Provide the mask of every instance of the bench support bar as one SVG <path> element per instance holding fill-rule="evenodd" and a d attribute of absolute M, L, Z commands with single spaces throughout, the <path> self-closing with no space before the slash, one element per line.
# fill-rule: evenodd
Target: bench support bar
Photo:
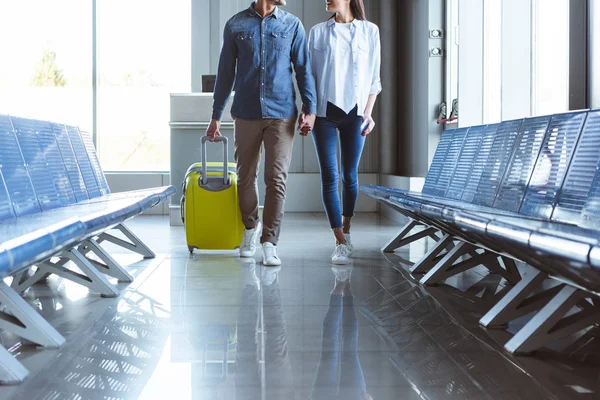
<path fill-rule="evenodd" d="M 414 274 L 419 274 L 426 273 L 438 263 L 444 256 L 443 252 L 448 251 L 454 247 L 454 239 L 451 235 L 445 234 L 418 262 L 411 267 L 410 272 Z"/>
<path fill-rule="evenodd" d="M 26 288 L 37 282 L 45 277 L 50 273 L 56 275 L 87 287 L 94 292 L 99 293 L 104 297 L 115 297 L 119 295 L 119 290 L 110 283 L 104 274 L 100 273 L 92 263 L 77 248 L 61 253 L 60 258 L 57 262 L 47 261 L 38 265 L 38 268 L 34 275 L 22 284 Z M 79 273 L 65 267 L 65 265 L 71 260 L 84 274 Z"/>
<path fill-rule="evenodd" d="M 391 253 L 409 244 L 427 237 L 430 237 L 436 241 L 441 239 L 436 235 L 437 229 L 429 227 L 421 223 L 414 220 L 411 220 L 403 227 L 397 235 L 393 238 L 382 248 L 382 252 L 387 253 Z M 410 235 L 410 231 L 419 226 L 425 226 L 425 229 L 414 234 Z"/>
<path fill-rule="evenodd" d="M 99 271 L 119 280 L 121 282 L 127 282 L 129 283 L 133 281 L 133 277 L 104 249 L 99 244 L 95 239 L 91 239 L 84 242 L 77 249 L 87 258 L 90 263 L 96 267 Z M 87 256 L 90 252 L 96 255 L 101 261 L 91 259 Z"/>
<path fill-rule="evenodd" d="M 27 369 L 18 361 L 16 359 L 12 354 L 7 351 L 4 347 L 0 346 L 0 385 L 14 385 L 23 382 L 29 373 Z"/>
<path fill-rule="evenodd" d="M 122 224 L 112 228 L 120 231 L 129 241 L 129 242 L 105 232 L 98 236 L 97 243 L 100 244 L 105 241 L 107 241 L 141 255 L 146 259 L 155 258 L 155 253 L 147 246 L 130 230 Z"/>
<path fill-rule="evenodd" d="M 540 287 L 543 281 L 547 278 L 546 274 L 532 268 L 530 268 L 521 281 L 516 284 L 504 297 L 481 318 L 479 322 L 482 326 L 489 328 L 505 328 L 509 322 L 537 310 L 541 309 L 562 287 L 562 285 L 552 288 L 532 296 L 529 296 Z"/>
<path fill-rule="evenodd" d="M 452 248 L 432 267 L 420 281 L 421 284 L 428 285 L 436 285 L 442 283 L 448 278 L 477 267 L 481 265 L 486 267 L 490 272 L 499 274 L 512 284 L 519 282 L 521 278 L 515 263 L 511 260 L 502 257 L 495 253 L 480 249 L 473 245 L 461 241 Z"/>
<path fill-rule="evenodd" d="M 64 337 L 42 317 L 38 311 L 26 301 L 15 290 L 0 281 L 0 303 L 3 309 L 0 313 L 0 328 L 13 333 L 32 342 L 48 348 L 57 348 L 65 343 Z"/>
<path fill-rule="evenodd" d="M 520 354 L 527 354 L 561 338 L 568 336 L 593 325 L 600 321 L 600 307 L 587 301 L 588 297 L 593 296 L 588 293 L 566 284 L 536 315 L 505 344 L 505 349 L 511 353 Z M 574 306 L 578 306 L 578 311 L 570 313 Z"/>

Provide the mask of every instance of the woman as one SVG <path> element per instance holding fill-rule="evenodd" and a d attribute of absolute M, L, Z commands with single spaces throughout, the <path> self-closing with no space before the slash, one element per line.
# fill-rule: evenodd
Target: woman
<path fill-rule="evenodd" d="M 327 4 L 327 10 L 335 14 L 327 21 L 319 24 L 312 28 L 309 37 L 309 48 L 313 73 L 317 83 L 317 119 L 314 127 L 313 138 L 321 170 L 323 203 L 337 244 L 331 259 L 334 264 L 348 264 L 354 249 L 350 237 L 350 226 L 359 192 L 358 179 L 358 167 L 366 136 L 371 133 L 375 125 L 371 115 L 377 96 L 381 91 L 380 68 L 380 42 L 378 26 L 366 21 L 363 0 L 329 0 Z M 338 189 L 338 171 L 337 154 L 338 132 L 341 149 L 341 164 L 343 188 L 343 208 L 341 204 Z M 302 127 L 302 134 L 307 135 L 311 129 L 307 127 Z M 366 129 L 360 129 L 364 122 Z"/>
<path fill-rule="evenodd" d="M 365 379 L 359 358 L 358 347 L 358 322 L 355 312 L 350 280 L 352 267 L 333 267 L 335 278 L 334 287 L 330 295 L 329 305 L 323 323 L 321 355 L 315 374 L 310 400 L 333 400 L 337 399 L 350 400 L 374 400 L 367 391 Z"/>

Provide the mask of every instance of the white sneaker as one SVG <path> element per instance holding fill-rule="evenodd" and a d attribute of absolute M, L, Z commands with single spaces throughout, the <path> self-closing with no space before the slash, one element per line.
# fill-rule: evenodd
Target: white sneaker
<path fill-rule="evenodd" d="M 331 258 L 333 264 L 338 265 L 345 265 L 350 264 L 350 251 L 348 246 L 344 244 L 339 244 L 341 245 L 337 245 L 335 250 Z"/>
<path fill-rule="evenodd" d="M 260 284 L 261 280 L 258 277 L 256 273 L 256 262 L 253 258 L 248 260 L 244 260 L 241 264 L 242 264 L 242 270 L 244 285 L 247 286 L 254 286 L 258 289 L 260 289 Z"/>
<path fill-rule="evenodd" d="M 349 257 L 351 257 L 354 253 L 355 249 L 353 244 L 352 243 L 350 234 L 344 234 L 344 236 L 346 240 L 346 245 L 348 248 L 350 252 Z"/>
<path fill-rule="evenodd" d="M 242 242 L 240 246 L 240 257 L 245 258 L 254 257 L 256 250 L 256 242 L 259 235 L 262 230 L 262 225 L 260 221 L 256 227 L 256 228 L 250 230 L 246 229 L 244 230 L 244 234 Z"/>
<path fill-rule="evenodd" d="M 273 284 L 277 279 L 279 273 L 281 269 L 281 265 L 277 267 L 263 267 L 261 270 L 261 281 L 265 286 L 269 286 Z"/>
<path fill-rule="evenodd" d="M 351 280 L 351 276 L 353 268 L 352 266 L 335 266 L 331 268 L 333 272 L 337 281 L 342 282 L 348 282 Z"/>
<path fill-rule="evenodd" d="M 265 242 L 263 245 L 263 257 L 262 261 L 263 265 L 268 266 L 281 266 L 281 261 L 277 254 L 277 250 L 276 246 L 269 242 Z"/>

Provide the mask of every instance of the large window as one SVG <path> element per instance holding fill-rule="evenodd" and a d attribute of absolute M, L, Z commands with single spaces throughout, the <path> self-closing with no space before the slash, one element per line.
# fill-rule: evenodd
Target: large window
<path fill-rule="evenodd" d="M 169 95 L 173 92 L 190 92 L 191 33 L 190 0 L 99 0 L 98 5 L 98 94 L 97 127 L 99 154 L 102 164 L 106 170 L 129 171 L 169 171 Z"/>
<path fill-rule="evenodd" d="M 533 109 L 535 115 L 543 115 L 566 111 L 569 109 L 569 40 L 570 34 L 569 30 L 570 0 L 533 0 L 534 11 L 533 34 L 534 63 L 533 74 Z"/>
<path fill-rule="evenodd" d="M 570 58 L 578 53 L 570 51 L 570 43 L 576 32 L 570 32 L 571 10 L 574 5 L 582 6 L 569 0 L 484 0 L 480 2 L 473 0 L 458 0 L 459 11 L 463 16 L 459 32 L 462 59 L 458 59 L 459 78 L 464 80 L 459 83 L 461 102 L 460 116 L 470 123 L 493 123 L 508 119 L 528 117 L 534 115 L 545 115 L 568 111 L 570 87 L 569 74 L 585 61 Z M 455 13 L 456 0 L 452 0 L 451 12 Z M 481 67 L 484 76 L 478 75 Z M 582 16 L 581 25 L 586 24 Z M 449 51 L 450 57 L 457 56 Z M 451 67 L 456 61 L 451 59 Z"/>
<path fill-rule="evenodd" d="M 502 17 L 502 0 L 484 0 L 484 23 L 483 27 L 484 33 L 484 94 L 483 123 L 496 123 L 502 121 Z"/>
<path fill-rule="evenodd" d="M 171 92 L 190 92 L 191 34 L 191 0 L 96 0 L 97 20 L 93 20 L 93 0 L 1 0 L 0 5 L 0 39 L 2 56 L 0 66 L 0 113 L 62 122 L 79 126 L 89 131 L 93 130 L 93 49 L 94 27 L 97 41 L 97 144 L 100 158 L 105 171 L 169 171 L 169 96 Z"/>
<path fill-rule="evenodd" d="M 91 0 L 21 0 L 17 1 L 0 1 L 0 14 L 2 18 L 0 25 L 1 60 L 0 65 L 0 113 L 56 121 L 80 126 L 88 130 L 92 128 L 92 15 Z"/>

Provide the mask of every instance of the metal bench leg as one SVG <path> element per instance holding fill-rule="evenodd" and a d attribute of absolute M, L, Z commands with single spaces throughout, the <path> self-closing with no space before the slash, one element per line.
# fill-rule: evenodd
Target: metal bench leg
<path fill-rule="evenodd" d="M 14 385 L 23 382 L 29 373 L 27 369 L 11 354 L 7 351 L 4 347 L 0 346 L 0 385 Z"/>
<path fill-rule="evenodd" d="M 564 285 L 560 285 L 539 293 L 533 296 L 529 296 L 539 288 L 547 277 L 547 274 L 531 268 L 526 275 L 488 312 L 479 321 L 480 325 L 489 328 L 505 328 L 509 322 L 520 317 L 542 308 L 561 290 Z"/>
<path fill-rule="evenodd" d="M 565 316 L 570 310 L 591 295 L 574 287 L 566 285 L 511 339 L 506 343 L 505 347 L 510 353 L 527 354 L 565 336 L 575 333 L 596 323 L 600 320 L 600 307 L 589 303 L 576 313 Z"/>
<path fill-rule="evenodd" d="M 36 277 L 40 279 L 47 274 L 51 273 L 87 287 L 94 292 L 99 293 L 104 297 L 115 297 L 119 295 L 119 290 L 109 283 L 105 275 L 99 272 L 89 260 L 77 249 L 64 252 L 59 256 L 60 260 L 56 262 L 48 261 L 42 263 L 38 265 L 38 270 L 30 280 L 33 280 L 33 283 L 37 282 Z M 63 266 L 71 261 L 84 273 L 82 274 L 71 270 Z"/>
<path fill-rule="evenodd" d="M 513 260 L 503 260 L 503 265 L 499 261 L 500 256 L 496 253 L 485 250 L 480 253 L 476 250 L 482 250 L 473 245 L 465 242 L 459 241 L 459 243 L 449 250 L 426 274 L 420 281 L 421 284 L 428 285 L 436 285 L 442 283 L 447 279 L 451 277 L 481 265 L 486 267 L 492 273 L 496 273 L 503 277 L 512 284 L 514 284 L 520 281 L 520 275 Z M 468 258 L 462 259 L 464 257 Z"/>
<path fill-rule="evenodd" d="M 450 277 L 475 267 L 484 263 L 489 256 L 489 254 L 483 253 L 485 254 L 474 253 L 476 248 L 472 245 L 463 242 L 459 242 L 431 269 L 426 274 L 420 281 L 421 284 L 428 285 L 432 285 L 441 283 Z M 469 254 L 473 254 L 470 258 L 457 264 L 454 264 L 458 259 Z"/>
<path fill-rule="evenodd" d="M 436 234 L 437 229 L 429 227 L 421 223 L 414 220 L 411 220 L 401 229 L 399 233 L 382 248 L 382 252 L 387 253 L 392 253 L 396 250 L 416 241 L 417 241 L 426 237 L 432 237 L 435 241 L 439 240 Z M 412 230 L 418 226 L 425 226 L 426 228 L 422 231 L 409 235 Z"/>
<path fill-rule="evenodd" d="M 54 348 L 60 347 L 65 341 L 64 337 L 57 331 L 26 301 L 14 290 L 2 282 L 0 282 L 0 303 L 3 307 L 4 311 L 0 313 L 0 328 L 13 333 L 30 341 L 45 347 Z"/>
<path fill-rule="evenodd" d="M 96 267 L 99 271 L 119 280 L 121 282 L 133 282 L 133 276 L 128 273 L 106 250 L 102 248 L 96 240 L 92 239 L 82 243 L 77 249 L 87 258 L 90 263 Z M 86 255 L 91 252 L 96 255 L 102 262 L 91 259 Z"/>
<path fill-rule="evenodd" d="M 105 241 L 110 242 L 126 249 L 141 255 L 146 259 L 155 258 L 155 253 L 147 246 L 130 230 L 122 224 L 121 224 L 112 229 L 118 230 L 131 242 L 128 242 L 115 236 L 105 232 L 100 235 L 97 240 L 97 243 L 100 244 Z"/>
<path fill-rule="evenodd" d="M 454 245 L 454 239 L 451 235 L 445 234 L 436 244 L 433 248 L 428 251 L 416 264 L 411 267 L 410 272 L 414 274 L 419 274 L 428 272 L 432 268 L 440 261 L 443 257 L 442 253 L 446 250 L 450 250 Z"/>

